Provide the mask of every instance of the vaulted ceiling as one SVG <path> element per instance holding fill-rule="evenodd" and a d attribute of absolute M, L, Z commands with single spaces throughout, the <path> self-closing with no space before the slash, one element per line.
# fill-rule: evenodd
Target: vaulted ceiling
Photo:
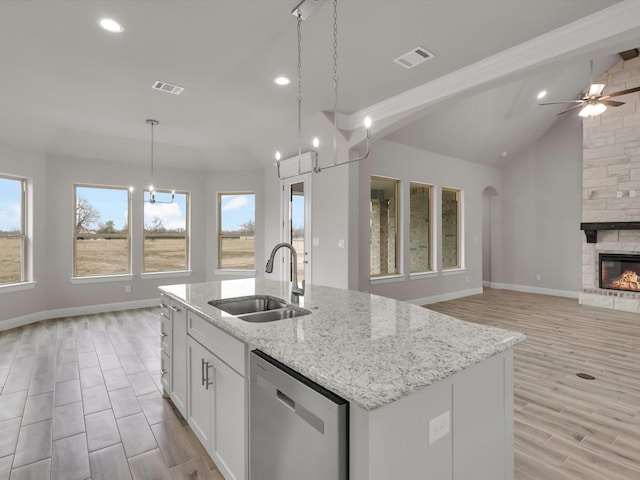
<path fill-rule="evenodd" d="M 158 165 L 230 170 L 269 166 L 274 150 L 296 151 L 297 106 L 296 63 L 296 22 L 290 11 L 299 2 L 260 0 L 131 0 L 127 1 L 3 0 L 0 4 L 0 144 L 62 156 L 141 163 L 148 162 L 149 128 L 144 119 L 157 118 L 155 159 Z M 640 46 L 640 2 L 607 0 L 455 0 L 404 1 L 400 0 L 338 0 L 339 126 L 346 131 L 354 130 L 368 111 L 374 117 L 374 136 L 495 166 L 507 161 L 499 153 L 517 154 L 552 126 L 559 108 L 537 106 L 536 93 L 546 88 L 549 99 L 574 98 L 589 82 L 589 59 L 596 59 L 596 72 L 608 69 L 616 52 Z M 328 1 L 302 24 L 303 117 L 333 109 L 333 2 Z M 435 54 L 435 58 L 407 70 L 392 60 L 420 45 Z M 125 29 L 120 35 L 101 31 L 96 20 L 106 16 L 117 19 Z M 186 87 L 180 96 L 155 91 L 150 87 L 157 79 Z M 289 87 L 277 87 L 272 80 L 283 73 L 293 80 Z"/>

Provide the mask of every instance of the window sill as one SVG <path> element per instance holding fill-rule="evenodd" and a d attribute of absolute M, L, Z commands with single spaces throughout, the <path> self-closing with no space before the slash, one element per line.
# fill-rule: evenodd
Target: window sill
<path fill-rule="evenodd" d="M 256 276 L 256 270 L 230 269 L 214 269 L 214 274 L 224 276 L 226 275 L 231 276 L 231 275 L 236 276 L 242 275 L 249 276 Z"/>
<path fill-rule="evenodd" d="M 71 277 L 70 281 L 73 284 L 82 284 L 99 283 L 103 283 L 125 281 L 130 281 L 134 278 L 133 274 L 127 274 L 123 275 L 110 275 L 98 276 L 76 277 Z"/>
<path fill-rule="evenodd" d="M 401 282 L 406 280 L 406 275 L 390 275 L 392 276 L 374 277 L 370 278 L 369 284 L 372 285 L 383 284 L 390 283 Z"/>
<path fill-rule="evenodd" d="M 8 284 L 0 286 L 0 294 L 20 291 L 29 290 L 34 288 L 37 282 L 34 281 L 30 282 L 23 282 L 11 284 Z"/>
<path fill-rule="evenodd" d="M 193 275 L 191 270 L 182 270 L 180 271 L 173 271 L 153 272 L 141 273 L 140 276 L 143 279 L 170 278 L 171 277 L 185 277 Z"/>
<path fill-rule="evenodd" d="M 453 269 L 443 270 L 442 273 L 443 276 L 446 276 L 463 274 L 466 272 L 466 268 L 455 268 Z"/>
<path fill-rule="evenodd" d="M 410 274 L 410 280 L 418 280 L 428 278 L 432 278 L 436 277 L 440 274 L 439 273 L 435 271 L 431 271 L 427 272 L 422 272 L 418 273 Z"/>

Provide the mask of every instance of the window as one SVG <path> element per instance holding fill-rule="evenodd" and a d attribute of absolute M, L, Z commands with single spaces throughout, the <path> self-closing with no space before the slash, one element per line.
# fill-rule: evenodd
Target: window
<path fill-rule="evenodd" d="M 99 276 L 129 274 L 131 270 L 130 235 L 130 210 L 131 197 L 128 188 L 119 187 L 74 185 L 75 220 L 74 225 L 74 258 L 73 277 Z"/>
<path fill-rule="evenodd" d="M 370 213 L 370 277 L 393 275 L 399 273 L 398 264 L 398 190 L 399 184 L 398 180 L 376 177 L 371 177 Z"/>
<path fill-rule="evenodd" d="M 419 273 L 431 271 L 432 267 L 431 257 L 432 247 L 431 196 L 432 186 L 413 182 L 410 185 L 410 234 L 409 238 L 410 260 L 410 273 Z"/>
<path fill-rule="evenodd" d="M 20 283 L 26 281 L 26 247 L 27 243 L 26 226 L 26 180 L 7 176 L 0 176 L 0 285 Z"/>
<path fill-rule="evenodd" d="M 189 270 L 189 227 L 188 223 L 189 215 L 189 194 L 185 192 L 175 192 L 172 202 L 172 191 L 155 190 L 155 203 L 149 203 L 150 191 L 144 191 L 144 235 L 143 250 L 144 262 L 143 269 L 145 273 Z"/>
<path fill-rule="evenodd" d="M 218 228 L 218 269 L 227 269 L 255 270 L 255 193 L 218 193 L 218 217 L 219 221 Z"/>
<path fill-rule="evenodd" d="M 461 242 L 461 191 L 456 189 L 446 188 L 442 187 L 442 270 L 448 269 L 461 268 L 461 252 L 460 248 Z"/>

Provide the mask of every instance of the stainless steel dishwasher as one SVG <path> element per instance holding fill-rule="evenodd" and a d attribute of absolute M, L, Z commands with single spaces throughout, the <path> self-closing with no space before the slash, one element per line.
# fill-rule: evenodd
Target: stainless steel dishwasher
<path fill-rule="evenodd" d="M 250 357 L 250 480 L 348 480 L 348 411 L 349 405 L 347 401 L 258 350 L 253 350 Z"/>

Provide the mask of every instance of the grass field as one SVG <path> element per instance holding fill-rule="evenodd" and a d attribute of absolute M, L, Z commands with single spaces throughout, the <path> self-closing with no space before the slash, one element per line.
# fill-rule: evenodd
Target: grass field
<path fill-rule="evenodd" d="M 105 240 L 88 239 L 77 241 L 76 250 L 77 259 L 76 276 L 106 275 L 128 273 L 127 241 L 123 239 L 113 239 Z M 145 272 L 153 272 L 186 269 L 186 240 L 179 238 L 158 238 L 145 240 Z M 223 254 L 219 268 L 238 269 L 255 269 L 254 238 L 250 237 L 223 238 Z M 20 244 L 18 239 L 0 238 L 0 284 L 20 282 Z M 301 279 L 304 269 L 304 258 L 302 240 L 294 239 L 294 245 L 298 253 L 298 272 Z"/>
<path fill-rule="evenodd" d="M 14 283 L 19 282 L 21 277 L 20 252 L 20 240 L 2 237 L 0 240 L 0 284 Z"/>

